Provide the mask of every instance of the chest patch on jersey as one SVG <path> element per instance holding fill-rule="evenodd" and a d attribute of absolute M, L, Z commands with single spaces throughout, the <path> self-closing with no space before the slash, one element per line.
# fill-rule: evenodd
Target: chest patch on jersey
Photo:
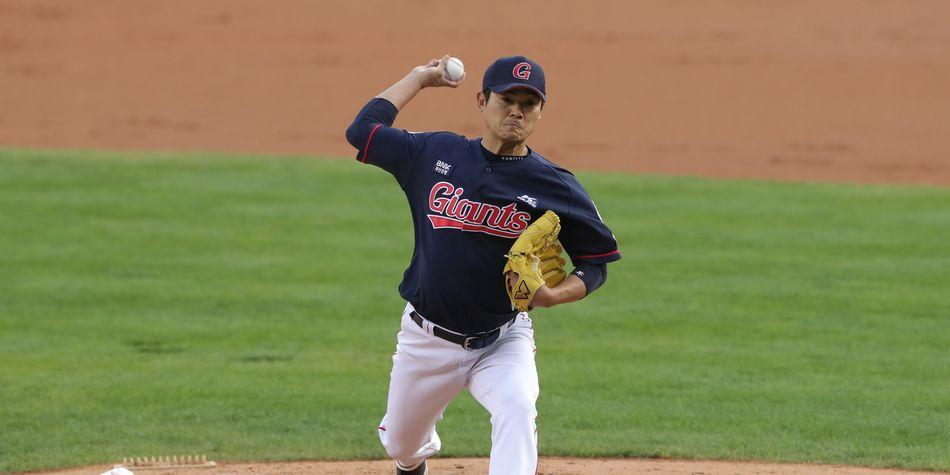
<path fill-rule="evenodd" d="M 454 167 L 452 164 L 445 162 L 441 160 L 437 160 L 434 166 L 434 171 L 439 174 L 443 176 L 450 176 Z"/>
<path fill-rule="evenodd" d="M 512 202 L 505 206 L 498 206 L 463 198 L 464 188 L 445 181 L 440 181 L 433 186 L 429 193 L 428 204 L 431 213 L 427 214 L 433 229 L 447 229 L 452 228 L 469 232 L 478 232 L 506 238 L 516 238 L 529 224 L 531 217 L 529 213 L 517 210 L 517 203 Z"/>
<path fill-rule="evenodd" d="M 532 208 L 536 208 L 538 204 L 538 200 L 526 194 L 519 196 L 518 199 L 526 203 L 532 207 Z"/>

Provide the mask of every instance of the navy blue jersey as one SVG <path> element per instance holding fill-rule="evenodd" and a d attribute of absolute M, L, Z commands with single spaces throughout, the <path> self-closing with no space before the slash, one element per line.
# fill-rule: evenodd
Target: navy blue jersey
<path fill-rule="evenodd" d="M 397 112 L 395 106 L 383 99 L 373 99 L 360 113 L 346 134 L 350 143 L 360 150 L 356 158 L 361 162 L 378 166 L 393 175 L 405 193 L 411 210 L 415 241 L 412 259 L 399 287 L 399 294 L 426 318 L 443 327 L 465 334 L 491 330 L 503 324 L 516 314 L 508 297 L 502 272 L 507 260 L 504 256 L 520 233 L 547 210 L 552 210 L 560 216 L 562 228 L 559 238 L 574 264 L 585 263 L 601 265 L 621 258 L 616 240 L 601 219 L 587 192 L 570 172 L 548 161 L 533 151 L 524 159 L 489 163 L 483 154 L 480 139 L 470 139 L 448 132 L 413 133 L 391 127 Z"/>

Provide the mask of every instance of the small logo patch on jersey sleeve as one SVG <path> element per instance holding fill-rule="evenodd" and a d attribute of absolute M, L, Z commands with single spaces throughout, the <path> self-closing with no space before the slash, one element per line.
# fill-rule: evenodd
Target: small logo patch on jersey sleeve
<path fill-rule="evenodd" d="M 444 176 L 449 176 L 453 167 L 454 166 L 441 160 L 437 160 L 434 167 L 434 171 Z"/>

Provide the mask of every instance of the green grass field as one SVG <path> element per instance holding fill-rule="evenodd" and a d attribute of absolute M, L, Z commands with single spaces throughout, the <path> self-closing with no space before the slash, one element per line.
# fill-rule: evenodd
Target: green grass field
<path fill-rule="evenodd" d="M 384 172 L 352 161 L 305 158 L 2 151 L 0 160 L 0 472 L 114 462 L 125 456 L 205 453 L 217 461 L 384 458 L 375 428 L 384 411 L 391 357 L 402 303 L 395 289 L 411 253 L 411 221 L 399 186 Z M 542 390 L 539 402 L 541 452 L 546 455 L 619 456 L 797 461 L 950 470 L 950 189 L 736 181 L 583 173 L 581 177 L 620 242 L 625 259 L 611 265 L 607 285 L 584 302 L 534 312 Z M 451 405 L 440 428 L 446 456 L 487 456 L 490 440 L 489 415 L 466 394 Z"/>

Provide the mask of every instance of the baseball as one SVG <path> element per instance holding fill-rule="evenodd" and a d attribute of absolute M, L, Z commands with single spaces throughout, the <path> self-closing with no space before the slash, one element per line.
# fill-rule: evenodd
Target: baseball
<path fill-rule="evenodd" d="M 121 466 L 117 466 L 112 469 L 99 475 L 134 475 L 134 473 L 126 468 Z"/>
<path fill-rule="evenodd" d="M 464 66 L 461 60 L 454 57 L 450 57 L 447 63 L 446 68 L 446 74 L 448 79 L 452 81 L 457 81 L 461 79 L 464 73 Z"/>

